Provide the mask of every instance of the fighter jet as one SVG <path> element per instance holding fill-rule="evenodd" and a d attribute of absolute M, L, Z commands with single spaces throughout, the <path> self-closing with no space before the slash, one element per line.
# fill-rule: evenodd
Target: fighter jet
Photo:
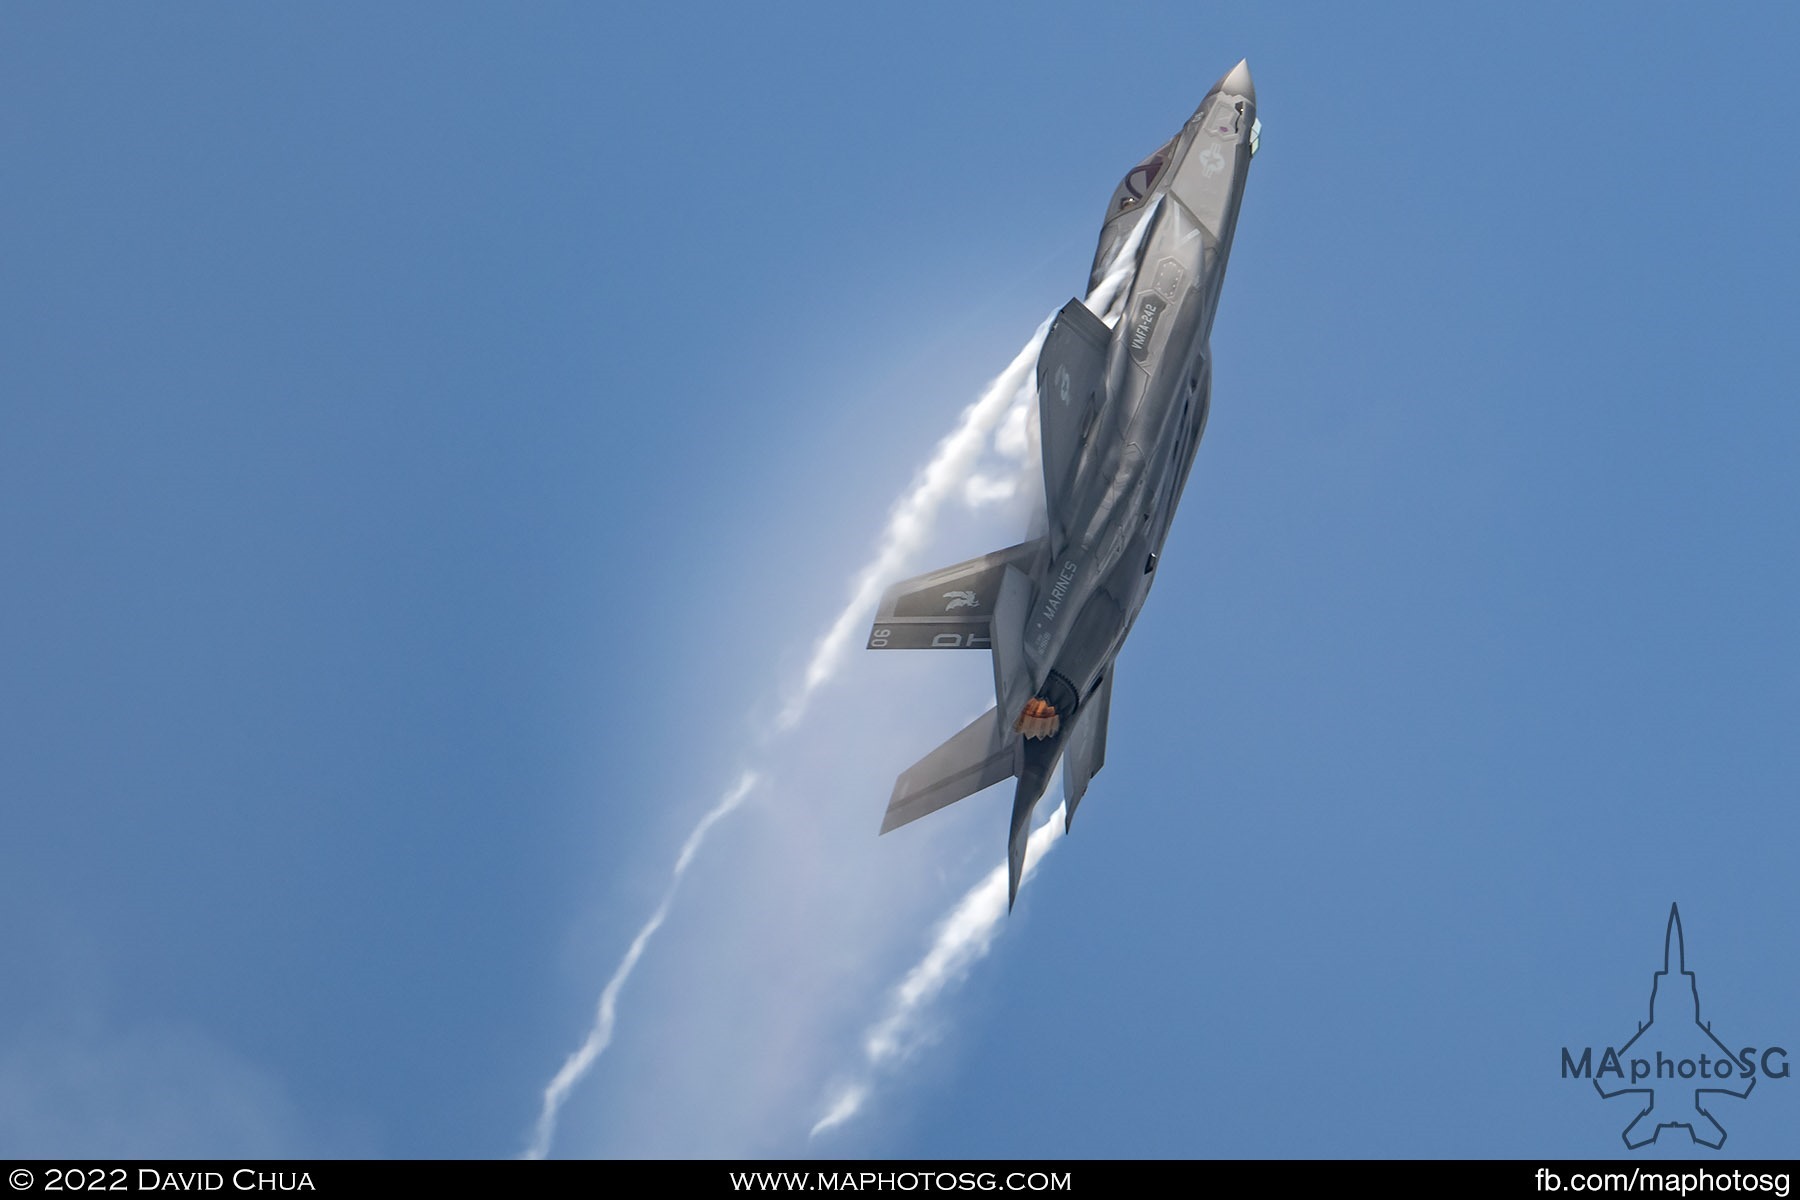
<path fill-rule="evenodd" d="M 1059 761 L 1063 764 L 1065 829 L 1104 757 L 1115 660 L 1154 582 L 1157 561 L 1207 421 L 1211 376 L 1210 335 L 1248 172 L 1261 133 L 1250 70 L 1242 61 L 1218 81 L 1177 135 L 1126 174 L 1108 205 L 1089 279 L 1088 304 L 1076 298 L 1061 309 L 1045 336 L 1036 367 L 1045 506 L 1041 537 L 896 584 L 883 595 L 868 648 L 988 649 L 992 654 L 996 706 L 899 775 L 882 823 L 883 834 L 1011 777 L 1017 779 L 1009 839 L 1009 909 L 1022 878 L 1031 815 Z"/>

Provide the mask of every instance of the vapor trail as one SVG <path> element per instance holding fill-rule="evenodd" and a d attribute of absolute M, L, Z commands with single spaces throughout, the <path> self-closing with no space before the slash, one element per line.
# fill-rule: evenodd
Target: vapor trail
<path fill-rule="evenodd" d="M 1046 319 L 1007 367 L 963 413 L 955 430 L 940 442 L 933 457 L 892 510 L 874 556 L 855 577 L 851 597 L 817 645 L 806 669 L 803 686 L 777 718 L 779 730 L 788 730 L 799 722 L 815 692 L 836 673 L 850 644 L 885 587 L 933 534 L 940 507 L 967 481 L 991 434 L 1011 406 L 1028 398 L 1033 388 L 1030 376 L 1051 320 Z"/>
<path fill-rule="evenodd" d="M 848 1121 L 859 1112 L 873 1091 L 875 1074 L 903 1063 L 928 1038 L 924 1023 L 934 1002 L 946 991 L 963 980 L 976 963 L 986 956 L 1007 912 L 1007 864 L 1003 861 L 964 895 L 942 922 L 928 951 L 896 987 L 886 1015 L 867 1030 L 863 1040 L 863 1078 L 839 1087 L 809 1135 L 814 1137 Z M 1122 315 L 1129 281 L 1136 271 L 1138 251 L 1160 205 L 1160 199 L 1141 214 L 1131 232 L 1116 245 L 1101 282 L 1091 290 L 1084 303 L 1108 325 L 1114 325 Z M 1021 887 L 1031 878 L 1037 864 L 1063 831 L 1062 804 L 1051 818 L 1035 830 L 1029 839 Z M 1028 352 L 1032 362 L 1050 324 L 1048 320 L 995 386 L 1007 380 Z M 840 632 L 836 625 L 815 654 L 814 665 L 843 649 L 831 639 Z M 1028 401 L 1036 401 L 1036 388 L 1031 386 Z M 964 431 L 958 429 L 946 446 Z"/>
<path fill-rule="evenodd" d="M 545 1090 L 542 1107 L 530 1147 L 523 1157 L 538 1160 L 547 1155 L 561 1108 L 572 1091 L 612 1041 L 618 996 L 648 944 L 666 919 L 681 880 L 712 826 L 739 806 L 759 782 L 756 773 L 746 770 L 715 806 L 701 819 L 682 847 L 661 903 L 641 928 L 600 995 L 594 1022 L 583 1044 L 565 1062 Z"/>
<path fill-rule="evenodd" d="M 1007 368 L 963 414 L 955 431 L 942 441 L 911 487 L 893 507 L 872 559 L 856 574 L 850 599 L 819 641 L 797 693 L 777 718 L 776 732 L 788 732 L 801 721 L 814 694 L 838 672 L 852 634 L 878 599 L 881 589 L 932 536 L 941 507 L 969 477 L 995 427 L 1011 406 L 1030 401 L 1035 392 L 1029 375 L 1050 322 L 1045 320 Z M 661 903 L 638 933 L 601 994 L 593 1026 L 583 1044 L 572 1054 L 545 1089 L 541 1113 L 526 1158 L 541 1159 L 548 1153 L 562 1105 L 612 1041 L 618 994 L 667 916 L 685 872 L 712 825 L 736 808 L 757 782 L 755 774 L 747 771 L 727 794 L 700 822 L 684 845 Z"/>
<path fill-rule="evenodd" d="M 976 465 L 1002 423 L 1023 426 L 1037 400 L 1033 368 L 1053 318 L 1046 318 L 1009 364 L 962 416 L 891 510 L 872 557 L 853 578 L 850 597 L 815 646 L 798 690 L 775 719 L 775 733 L 790 732 L 804 717 L 814 696 L 840 669 L 853 636 L 878 601 L 882 589 L 933 536 L 941 508 L 962 486 L 972 504 L 1012 493 L 975 474 Z M 663 899 L 638 933 L 600 995 L 593 1027 L 544 1090 L 542 1108 L 526 1158 L 541 1159 L 548 1153 L 562 1106 L 612 1042 L 618 995 L 670 911 L 684 874 L 712 826 L 739 806 L 759 780 L 748 769 L 712 810 L 704 816 L 684 844 Z M 942 927 L 938 944 L 902 983 L 900 1004 L 878 1031 L 896 1046 L 917 1012 L 986 953 L 1004 909 L 1004 868 L 967 894 Z M 1152 205 L 1116 249 L 1103 281 L 1088 294 L 1087 305 L 1110 324 L 1117 321 L 1138 248 L 1156 210 Z M 1039 857 L 1057 835 L 1046 826 L 1033 833 L 1025 878 L 1032 870 L 1029 859 Z M 862 1104 L 863 1095 L 840 1097 L 838 1122 L 849 1118 Z M 870 1051 L 870 1065 L 884 1066 L 893 1055 Z M 988 894 L 997 877 L 998 901 Z M 813 1132 L 830 1126 L 823 1119 Z"/>
<path fill-rule="evenodd" d="M 1047 318 L 1010 364 L 963 414 L 955 431 L 943 440 L 909 489 L 893 507 L 872 559 L 856 574 L 851 597 L 816 646 L 799 690 L 777 718 L 776 732 L 787 732 L 799 723 L 815 693 L 838 672 L 852 634 L 879 598 L 880 590 L 932 536 L 941 507 L 969 477 L 995 427 L 1011 405 L 1028 401 L 1035 392 L 1029 375 L 1050 322 Z M 756 783 L 755 773 L 748 772 L 700 822 L 685 843 L 662 901 L 638 933 L 600 996 L 594 1024 L 582 1045 L 572 1054 L 545 1089 L 541 1113 L 526 1158 L 538 1159 L 547 1155 L 562 1105 L 612 1041 L 618 994 L 667 916 L 684 873 L 712 825 L 736 808 Z"/>
<path fill-rule="evenodd" d="M 872 1093 L 875 1074 L 898 1066 L 929 1040 L 928 1018 L 935 1001 L 966 978 L 973 966 L 986 956 L 1007 914 L 1007 863 L 1002 861 L 959 900 L 940 924 L 928 951 L 895 987 L 886 1014 L 866 1031 L 862 1043 L 864 1063 L 863 1078 L 839 1087 L 809 1135 L 815 1137 L 852 1119 Z M 1064 831 L 1062 805 L 1031 834 L 1021 886 L 1029 882 L 1039 862 Z"/>

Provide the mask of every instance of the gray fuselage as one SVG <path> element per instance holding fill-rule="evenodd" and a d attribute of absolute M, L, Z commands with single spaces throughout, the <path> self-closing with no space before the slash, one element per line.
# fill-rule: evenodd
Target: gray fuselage
<path fill-rule="evenodd" d="M 1176 137 L 1125 177 L 1109 206 L 1090 278 L 1090 291 L 1099 287 L 1142 219 L 1151 223 L 1137 243 L 1137 268 L 1124 294 L 1107 352 L 1104 399 L 1063 496 L 1048 496 L 1048 553 L 1034 581 L 1034 597 L 1025 633 L 1024 656 L 1039 694 L 1054 694 L 1057 682 L 1084 698 L 1098 686 L 1141 609 L 1207 420 L 1211 377 L 1209 339 L 1250 159 L 1256 108 L 1246 72 L 1239 90 L 1235 71 L 1210 93 Z"/>
<path fill-rule="evenodd" d="M 896 583 L 885 590 L 870 631 L 869 648 L 979 649 L 992 654 L 996 705 L 900 774 L 883 817 L 884 834 L 1011 777 L 1016 780 L 1008 841 L 1008 898 L 1016 899 L 1025 868 L 1032 813 L 1060 761 L 1066 830 L 1091 779 L 1104 766 L 1115 658 L 1145 601 L 1208 416 L 1211 382 L 1209 340 L 1257 131 L 1254 86 L 1242 61 L 1212 89 L 1177 135 L 1126 175 L 1108 204 L 1085 300 L 1070 300 L 1045 327 L 1037 354 L 1038 431 L 1044 480 L 1045 529 L 1018 544 Z"/>

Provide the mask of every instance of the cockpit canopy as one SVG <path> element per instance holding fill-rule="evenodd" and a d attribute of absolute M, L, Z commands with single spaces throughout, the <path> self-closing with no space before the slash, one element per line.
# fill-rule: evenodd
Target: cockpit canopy
<path fill-rule="evenodd" d="M 1108 222 L 1142 203 L 1161 178 L 1168 165 L 1180 135 L 1178 134 L 1126 174 L 1112 198 L 1105 217 Z"/>

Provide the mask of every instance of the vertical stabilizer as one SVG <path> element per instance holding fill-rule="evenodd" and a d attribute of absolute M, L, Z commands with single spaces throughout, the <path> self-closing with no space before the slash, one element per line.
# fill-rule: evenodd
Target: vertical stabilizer
<path fill-rule="evenodd" d="M 1049 538 L 1053 547 L 1064 546 L 1070 537 L 1071 512 L 1069 503 L 1078 464 L 1106 398 L 1105 369 L 1112 330 L 1079 300 L 1070 300 L 1059 313 L 1047 335 L 1038 361 L 1039 429 Z"/>
<path fill-rule="evenodd" d="M 1069 831 L 1077 807 L 1092 777 L 1099 772 L 1104 763 L 1113 674 L 1110 670 L 1081 707 L 1063 759 L 1063 786 L 1065 806 L 1065 832 Z"/>
<path fill-rule="evenodd" d="M 1003 722 L 1010 723 L 1032 695 L 1033 683 L 1023 657 L 1024 629 L 1031 602 L 1032 585 L 1027 575 L 1015 566 L 1008 567 L 1001 579 L 991 619 L 993 634 L 993 661 L 996 704 Z"/>
<path fill-rule="evenodd" d="M 1063 737 L 1041 740 L 1017 740 L 1017 781 L 1008 842 L 1009 892 L 1008 902 L 1009 912 L 1016 899 L 1023 875 L 1030 833 L 1031 816 L 1044 791 L 1062 749 Z"/>

